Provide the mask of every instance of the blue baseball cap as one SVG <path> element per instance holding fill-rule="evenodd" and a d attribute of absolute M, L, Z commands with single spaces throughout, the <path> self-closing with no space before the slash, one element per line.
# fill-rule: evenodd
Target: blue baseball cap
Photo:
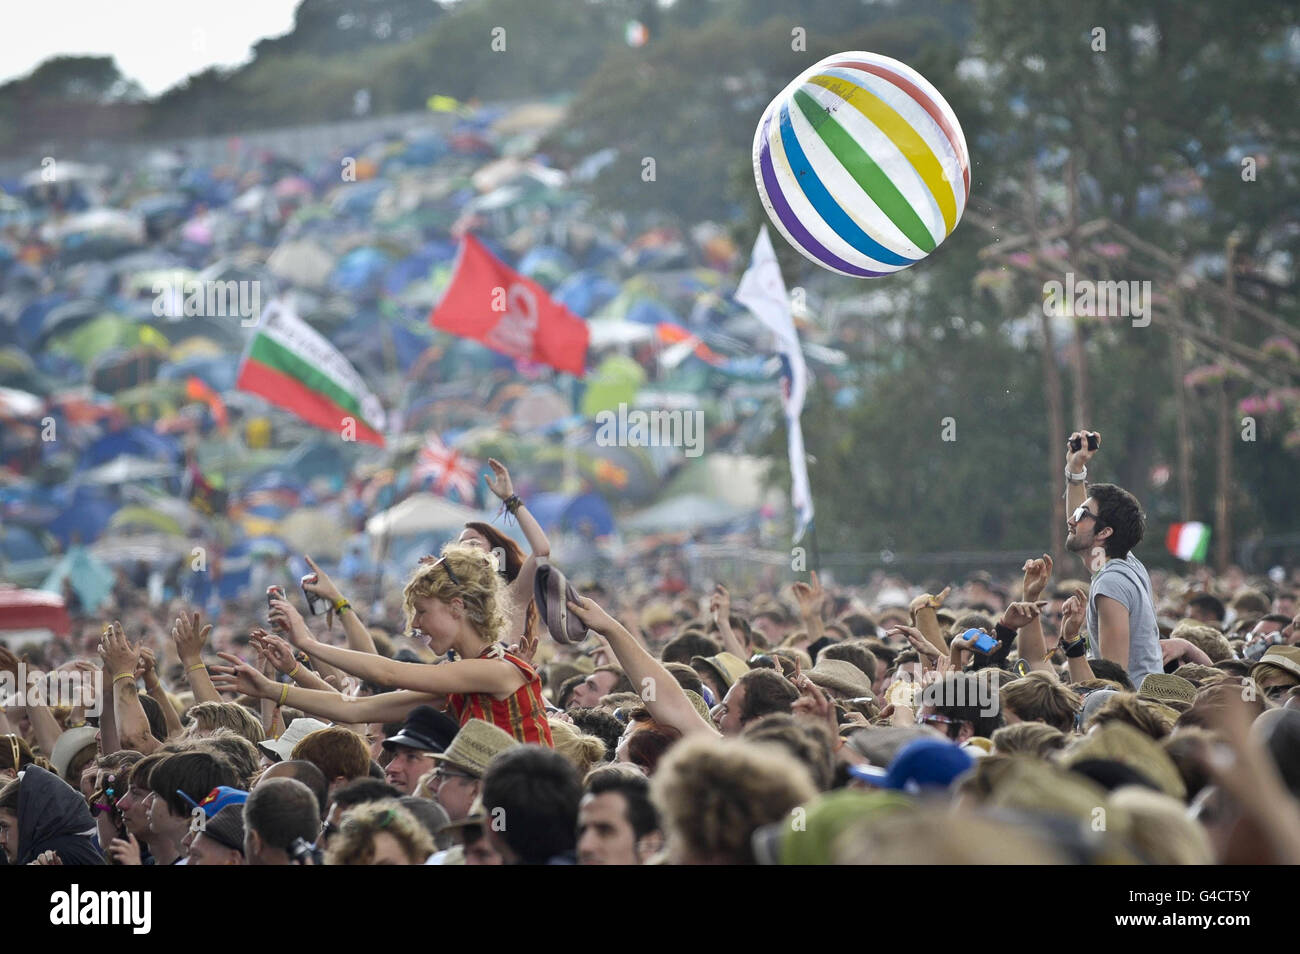
<path fill-rule="evenodd" d="M 178 790 L 178 794 L 193 807 L 203 809 L 206 818 L 210 819 L 219 811 L 228 805 L 241 805 L 245 803 L 248 797 L 248 792 L 228 786 L 217 786 L 197 804 L 185 793 Z"/>
<path fill-rule="evenodd" d="M 902 791 L 913 794 L 932 788 L 945 788 L 974 765 L 974 759 L 965 750 L 950 742 L 938 739 L 916 739 L 902 747 L 895 756 L 887 771 L 873 766 L 850 765 L 848 770 L 851 775 L 875 787 Z"/>

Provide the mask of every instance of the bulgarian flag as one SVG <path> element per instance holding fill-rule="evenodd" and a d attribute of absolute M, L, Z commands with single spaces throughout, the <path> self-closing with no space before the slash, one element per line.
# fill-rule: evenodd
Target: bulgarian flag
<path fill-rule="evenodd" d="M 289 301 L 273 300 L 264 311 L 256 332 L 240 365 L 235 388 L 260 395 L 271 403 L 294 413 L 315 426 L 344 435 L 350 434 L 358 441 L 384 446 L 385 413 L 380 402 L 369 390 L 361 376 L 330 342 L 298 317 Z"/>
<path fill-rule="evenodd" d="M 1210 535 L 1210 528 L 1205 524 L 1198 522 L 1172 524 L 1169 530 L 1166 541 L 1167 548 L 1171 554 L 1182 560 L 1194 562 L 1205 562 L 1207 554 Z"/>

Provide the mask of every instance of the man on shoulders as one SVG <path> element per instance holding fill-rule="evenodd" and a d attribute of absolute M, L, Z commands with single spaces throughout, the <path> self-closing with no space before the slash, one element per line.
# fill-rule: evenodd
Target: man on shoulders
<path fill-rule="evenodd" d="M 1141 689 L 1142 680 L 1151 673 L 1164 671 L 1150 578 L 1144 566 L 1130 551 L 1142 540 L 1145 530 L 1145 515 L 1133 494 L 1113 484 L 1087 484 L 1087 464 L 1099 446 L 1100 434 L 1080 430 L 1072 435 L 1067 455 L 1067 549 L 1079 554 L 1093 575 L 1086 615 L 1090 657 L 1109 659 L 1125 667 L 1135 688 Z"/>

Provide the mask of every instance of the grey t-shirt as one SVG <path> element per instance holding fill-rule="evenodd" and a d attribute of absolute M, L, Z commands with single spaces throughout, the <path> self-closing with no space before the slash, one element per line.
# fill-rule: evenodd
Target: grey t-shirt
<path fill-rule="evenodd" d="M 1155 672 L 1163 672 L 1163 662 L 1149 576 L 1144 565 L 1130 552 L 1125 558 L 1108 560 L 1092 579 L 1086 616 L 1090 658 L 1098 658 L 1100 654 L 1096 597 L 1100 595 L 1110 597 L 1125 606 L 1129 614 L 1129 654 L 1127 672 L 1135 688 L 1139 689 L 1146 676 Z"/>

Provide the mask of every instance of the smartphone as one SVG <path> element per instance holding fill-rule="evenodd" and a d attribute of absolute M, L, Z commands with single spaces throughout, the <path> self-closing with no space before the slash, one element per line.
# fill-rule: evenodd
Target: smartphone
<path fill-rule="evenodd" d="M 1089 451 L 1095 451 L 1099 447 L 1097 434 L 1092 433 L 1088 433 L 1087 438 Z M 1069 442 L 1070 449 L 1074 452 L 1080 451 L 1083 445 L 1082 438 L 1072 438 Z"/>
<path fill-rule="evenodd" d="M 987 655 L 996 649 L 998 645 L 997 640 L 985 633 L 981 630 L 972 628 L 967 630 L 961 634 L 961 639 L 974 639 L 972 647 L 975 651 Z"/>
<path fill-rule="evenodd" d="M 313 573 L 302 576 L 300 583 L 307 607 L 311 615 L 318 615 L 325 610 L 325 599 L 307 590 L 306 584 L 318 582 L 317 574 Z"/>

